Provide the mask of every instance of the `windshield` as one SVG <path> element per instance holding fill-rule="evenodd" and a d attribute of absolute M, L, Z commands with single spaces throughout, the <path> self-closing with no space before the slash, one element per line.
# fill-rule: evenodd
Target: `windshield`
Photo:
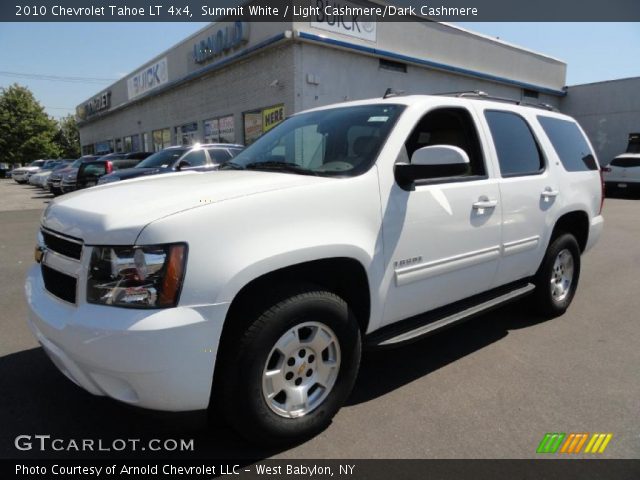
<path fill-rule="evenodd" d="M 70 166 L 72 164 L 69 162 L 62 162 L 54 167 L 53 170 L 55 171 L 64 169 Z"/>
<path fill-rule="evenodd" d="M 35 160 L 37 161 L 33 161 L 29 166 L 34 167 L 40 167 L 44 165 L 45 161 L 46 160 Z"/>
<path fill-rule="evenodd" d="M 288 119 L 263 136 L 233 159 L 225 164 L 222 168 L 276 170 L 291 173 L 331 176 L 355 176 L 368 170 L 375 160 L 379 151 L 387 136 L 405 107 L 401 105 L 388 104 L 367 105 L 335 108 L 300 114 Z"/>
<path fill-rule="evenodd" d="M 148 157 L 134 167 L 137 168 L 148 168 L 152 167 L 157 168 L 168 168 L 189 149 L 175 148 L 160 151 Z"/>
<path fill-rule="evenodd" d="M 41 170 L 46 171 L 52 170 L 60 164 L 56 162 L 53 163 L 50 163 L 42 167 Z"/>

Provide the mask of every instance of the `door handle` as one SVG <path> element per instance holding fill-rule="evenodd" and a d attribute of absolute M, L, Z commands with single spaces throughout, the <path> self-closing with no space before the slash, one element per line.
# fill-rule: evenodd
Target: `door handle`
<path fill-rule="evenodd" d="M 547 199 L 552 198 L 554 198 L 559 195 L 559 190 L 554 190 L 550 187 L 546 187 L 541 194 L 542 197 Z"/>
<path fill-rule="evenodd" d="M 474 209 L 484 209 L 493 208 L 497 206 L 498 202 L 497 200 L 489 200 L 489 199 L 485 197 L 483 198 L 482 198 L 477 201 L 472 205 Z"/>

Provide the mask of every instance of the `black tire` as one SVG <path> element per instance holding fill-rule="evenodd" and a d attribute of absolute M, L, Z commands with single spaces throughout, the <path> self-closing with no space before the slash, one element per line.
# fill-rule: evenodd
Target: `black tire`
<path fill-rule="evenodd" d="M 361 352 L 361 340 L 358 324 L 345 301 L 333 293 L 317 288 L 298 287 L 285 290 L 282 294 L 265 303 L 265 307 L 248 320 L 246 328 L 237 335 L 232 347 L 227 349 L 222 360 L 219 390 L 212 392 L 213 397 L 222 396 L 218 404 L 227 421 L 245 438 L 253 443 L 268 444 L 290 444 L 309 438 L 325 429 L 345 401 L 353 388 L 359 367 Z M 274 412 L 265 399 L 262 383 L 263 373 L 271 352 L 278 340 L 288 331 L 306 322 L 318 322 L 330 328 L 337 338 L 340 351 L 340 367 L 332 389 L 316 408 L 297 418 L 287 418 Z M 233 318 L 228 321 L 243 321 Z"/>
<path fill-rule="evenodd" d="M 572 234 L 564 233 L 552 239 L 541 265 L 533 280 L 536 287 L 532 298 L 534 302 L 534 306 L 538 313 L 548 318 L 553 318 L 563 314 L 567 309 L 573 299 L 578 284 L 580 272 L 580 249 L 576 239 Z M 555 298 L 552 292 L 551 283 L 554 276 L 554 266 L 559 254 L 565 250 L 569 252 L 572 258 L 573 264 L 573 272 L 571 283 L 565 296 L 561 298 Z"/>

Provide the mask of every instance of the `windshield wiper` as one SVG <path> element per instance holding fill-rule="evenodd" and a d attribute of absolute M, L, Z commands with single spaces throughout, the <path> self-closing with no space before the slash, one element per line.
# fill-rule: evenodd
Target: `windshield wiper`
<path fill-rule="evenodd" d="M 253 162 L 246 165 L 245 166 L 246 169 L 260 170 L 270 170 L 287 172 L 299 174 L 304 175 L 309 175 L 316 176 L 319 174 L 317 172 L 310 170 L 293 163 L 280 161 L 266 161 L 264 162 Z"/>

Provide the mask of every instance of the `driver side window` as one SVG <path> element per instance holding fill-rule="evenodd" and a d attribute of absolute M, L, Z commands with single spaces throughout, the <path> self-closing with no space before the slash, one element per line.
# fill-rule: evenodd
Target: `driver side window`
<path fill-rule="evenodd" d="M 467 153 L 470 161 L 468 171 L 460 176 L 467 177 L 485 176 L 486 172 L 483 155 L 474 121 L 468 111 L 463 108 L 440 108 L 429 112 L 423 116 L 405 142 L 406 153 L 410 159 L 415 151 L 426 146 L 441 145 L 448 145 L 458 147 Z"/>

